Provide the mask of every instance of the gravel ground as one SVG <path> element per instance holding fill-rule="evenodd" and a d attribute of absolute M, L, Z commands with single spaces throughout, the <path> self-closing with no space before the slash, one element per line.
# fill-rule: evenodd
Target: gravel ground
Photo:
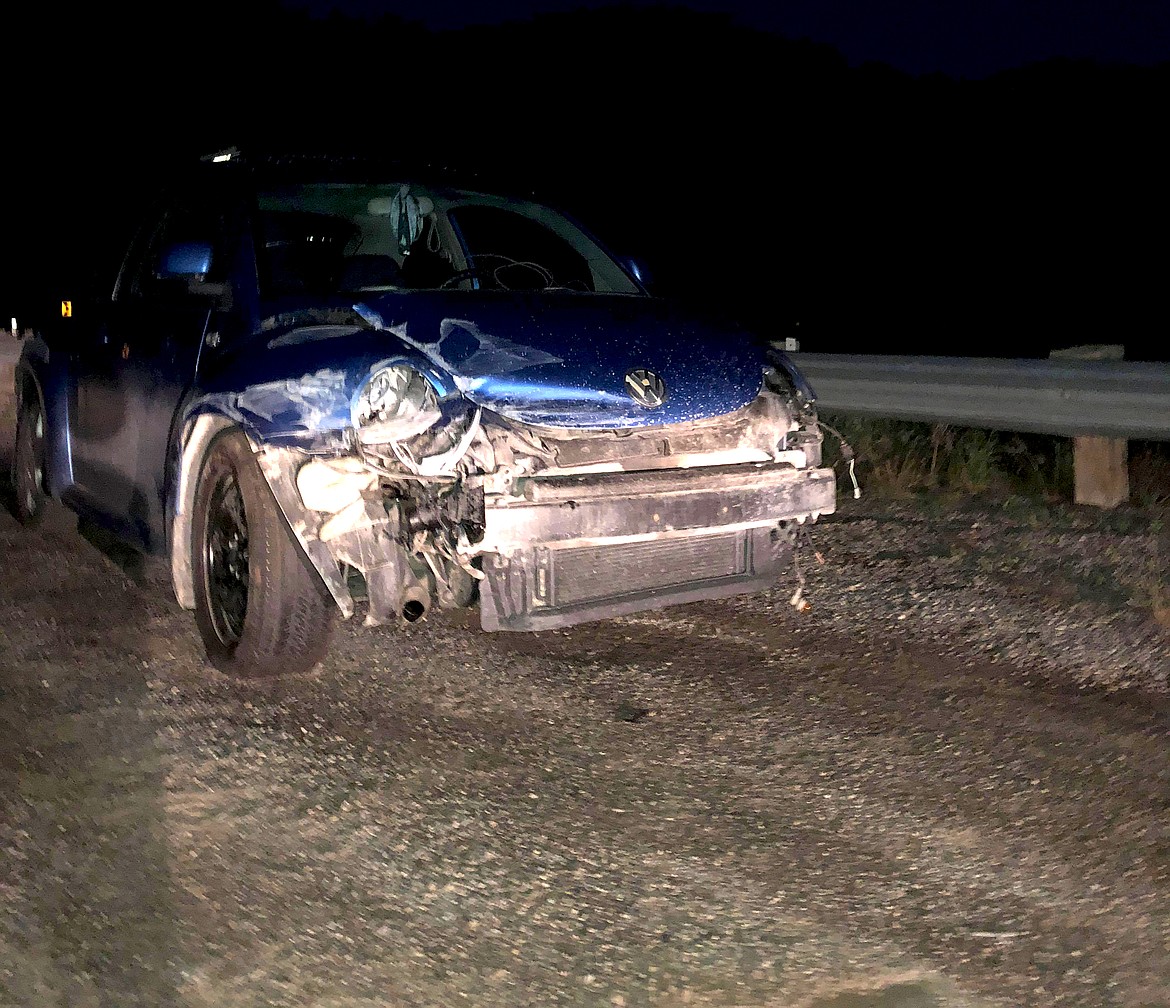
<path fill-rule="evenodd" d="M 862 501 L 817 525 L 805 564 L 811 608 L 797 613 L 784 590 L 538 634 L 482 634 L 471 614 L 441 614 L 399 631 L 342 624 L 332 656 L 311 676 L 268 682 L 232 682 L 204 667 L 193 624 L 152 570 L 121 569 L 59 513 L 41 530 L 24 530 L 0 510 L 0 779 L 0 1006 L 718 1005 L 871 1008 L 1170 1005 L 1170 789 L 1165 542 L 1150 515 L 1019 504 Z"/>
<path fill-rule="evenodd" d="M 1131 689 L 1166 694 L 1170 670 L 1170 521 L 1167 516 L 1129 508 L 1114 512 L 1016 499 L 1006 504 L 996 501 L 849 502 L 817 531 L 816 542 L 832 563 L 805 565 L 815 606 L 807 621 L 813 634 L 835 629 L 855 636 L 859 646 L 870 647 L 893 638 L 913 638 L 960 662 L 994 662 L 1009 666 L 1014 674 L 1107 691 Z M 755 601 L 740 601 L 737 610 L 755 609 Z"/>

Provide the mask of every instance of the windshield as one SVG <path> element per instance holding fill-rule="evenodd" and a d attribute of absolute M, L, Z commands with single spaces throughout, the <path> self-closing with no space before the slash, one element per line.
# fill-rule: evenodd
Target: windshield
<path fill-rule="evenodd" d="M 313 183 L 265 190 L 259 194 L 256 243 L 261 294 L 266 300 L 289 296 L 324 296 L 373 290 L 421 289 L 476 290 L 566 290 L 581 293 L 642 293 L 641 289 L 599 244 L 566 217 L 542 205 L 463 191 L 431 190 L 408 184 Z"/>

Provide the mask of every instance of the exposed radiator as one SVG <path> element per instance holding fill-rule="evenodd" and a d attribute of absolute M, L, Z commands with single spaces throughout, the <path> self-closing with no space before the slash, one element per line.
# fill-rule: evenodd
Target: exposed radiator
<path fill-rule="evenodd" d="M 743 530 L 699 536 L 684 536 L 632 543 L 628 542 L 571 548 L 542 548 L 537 551 L 535 595 L 539 603 L 558 607 L 596 600 L 616 598 L 678 585 L 741 575 L 747 572 L 750 558 L 749 536 Z"/>

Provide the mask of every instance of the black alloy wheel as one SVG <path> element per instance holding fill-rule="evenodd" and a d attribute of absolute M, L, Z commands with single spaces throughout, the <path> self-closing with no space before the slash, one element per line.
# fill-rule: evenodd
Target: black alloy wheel
<path fill-rule="evenodd" d="M 234 647 L 243 635 L 248 601 L 248 535 L 247 520 L 238 482 L 232 469 L 217 472 L 208 505 L 206 538 L 207 592 L 210 619 L 218 639 L 226 647 Z"/>
<path fill-rule="evenodd" d="M 308 673 L 325 655 L 339 609 L 290 528 L 256 460 L 246 435 L 231 427 L 216 437 L 206 454 L 197 483 L 192 514 L 191 562 L 195 593 L 195 617 L 209 662 L 223 673 L 237 677 L 261 678 Z"/>
<path fill-rule="evenodd" d="M 41 522 L 49 499 L 45 487 L 45 427 L 44 414 L 38 402 L 26 402 L 22 405 L 18 418 L 13 460 L 13 481 L 16 515 L 23 524 L 31 526 Z"/>

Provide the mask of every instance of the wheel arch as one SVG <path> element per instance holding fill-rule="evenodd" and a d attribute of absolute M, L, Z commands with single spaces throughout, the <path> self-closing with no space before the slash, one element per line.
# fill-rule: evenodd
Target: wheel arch
<path fill-rule="evenodd" d="M 73 485 L 72 445 L 70 433 L 69 372 L 68 358 L 62 352 L 52 355 L 42 337 L 38 335 L 26 341 L 14 367 L 13 392 L 17 414 L 31 401 L 40 405 L 46 423 L 45 456 L 45 485 L 49 496 L 58 499 Z"/>
<path fill-rule="evenodd" d="M 27 397 L 34 394 L 38 397 L 41 407 L 47 414 L 49 410 L 48 396 L 62 383 L 61 356 L 51 357 L 49 347 L 40 333 L 25 341 L 15 362 L 14 371 L 14 390 L 18 410 L 23 405 Z"/>
<path fill-rule="evenodd" d="M 169 548 L 172 583 L 176 598 L 182 608 L 192 610 L 196 608 L 195 576 L 192 557 L 194 537 L 193 512 L 199 476 L 210 448 L 219 435 L 228 430 L 240 430 L 249 441 L 254 453 L 258 453 L 261 440 L 253 429 L 222 413 L 206 411 L 188 419 L 183 426 L 176 455 L 172 495 L 173 514 L 169 537 Z M 311 549 L 290 517 L 299 507 L 295 483 L 283 478 L 280 466 L 273 467 L 262 451 L 258 456 L 260 470 L 273 494 L 275 506 L 289 526 L 298 547 L 315 569 L 345 617 L 352 615 L 353 603 L 345 583 L 336 574 L 330 576 L 332 564 L 327 548 Z"/>
<path fill-rule="evenodd" d="M 18 412 L 30 398 L 35 397 L 43 410 L 45 406 L 44 394 L 41 382 L 32 367 L 25 361 L 21 361 L 16 364 L 14 380 L 14 390 L 16 398 L 16 407 Z"/>
<path fill-rule="evenodd" d="M 187 421 L 182 432 L 176 475 L 174 503 L 175 511 L 170 534 L 170 556 L 172 581 L 177 601 L 183 609 L 194 610 L 196 603 L 191 551 L 193 530 L 192 513 L 198 476 L 210 446 L 217 436 L 225 430 L 240 426 L 227 417 L 216 413 L 204 413 Z"/>

